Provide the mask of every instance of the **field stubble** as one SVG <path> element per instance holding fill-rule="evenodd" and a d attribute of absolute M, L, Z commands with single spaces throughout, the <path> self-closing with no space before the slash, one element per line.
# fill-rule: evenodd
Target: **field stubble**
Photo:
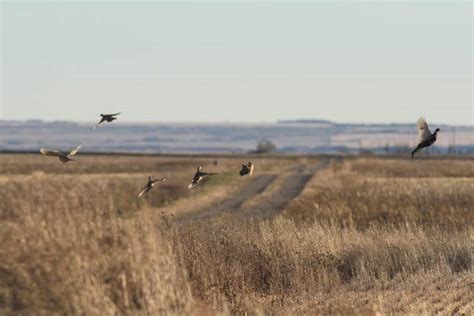
<path fill-rule="evenodd" d="M 330 167 L 315 174 L 301 194 L 286 206 L 281 215 L 266 221 L 248 219 L 242 212 L 224 213 L 180 225 L 175 223 L 171 214 L 196 205 L 199 195 L 213 194 L 212 188 L 242 186 L 245 182 L 226 174 L 229 168 L 238 168 L 239 161 L 231 159 L 220 160 L 217 167 L 209 159 L 121 158 L 102 157 L 99 164 L 86 160 L 72 167 L 72 175 L 65 172 L 64 165 L 48 164 L 43 167 L 36 157 L 0 157 L 7 164 L 1 164 L 0 180 L 0 313 L 128 314 L 133 313 L 166 314 L 226 312 L 301 313 L 309 312 L 336 313 L 472 313 L 474 278 L 472 274 L 473 247 L 474 185 L 472 160 L 440 161 L 432 160 L 421 168 L 414 168 L 424 163 L 396 160 L 358 159 L 332 163 Z M 185 187 L 197 162 L 226 175 L 208 182 L 203 188 L 191 193 Z M 173 176 L 172 180 L 153 190 L 143 201 L 135 198 L 148 174 Z M 273 173 L 284 165 L 284 161 L 266 159 L 257 162 L 257 172 Z M 277 179 L 269 189 L 272 193 L 283 181 Z M 133 172 L 126 169 L 131 164 L 136 166 Z M 231 188 L 222 194 L 236 193 Z"/>

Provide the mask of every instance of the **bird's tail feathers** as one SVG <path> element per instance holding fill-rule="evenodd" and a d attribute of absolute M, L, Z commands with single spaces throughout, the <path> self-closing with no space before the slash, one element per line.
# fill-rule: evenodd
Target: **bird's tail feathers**
<path fill-rule="evenodd" d="M 414 158 L 415 153 L 419 151 L 420 149 L 420 148 L 418 145 L 411 153 L 412 161 Z"/>

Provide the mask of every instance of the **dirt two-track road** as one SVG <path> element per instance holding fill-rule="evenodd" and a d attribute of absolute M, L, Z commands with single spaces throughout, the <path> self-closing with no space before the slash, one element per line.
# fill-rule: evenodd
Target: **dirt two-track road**
<path fill-rule="evenodd" d="M 176 223 L 184 223 L 195 220 L 210 218 L 225 212 L 232 213 L 240 213 L 244 214 L 249 218 L 268 219 L 277 214 L 292 200 L 298 196 L 303 190 L 310 179 L 318 172 L 328 167 L 331 159 L 325 158 L 313 163 L 305 165 L 301 164 L 294 167 L 284 175 L 273 173 L 258 174 L 258 172 L 249 179 L 248 183 L 235 193 L 212 204 L 208 207 L 202 210 L 185 214 L 176 218 Z M 267 192 L 276 181 L 281 182 L 276 189 Z M 258 203 L 250 206 L 245 203 L 254 199 L 258 199 Z"/>

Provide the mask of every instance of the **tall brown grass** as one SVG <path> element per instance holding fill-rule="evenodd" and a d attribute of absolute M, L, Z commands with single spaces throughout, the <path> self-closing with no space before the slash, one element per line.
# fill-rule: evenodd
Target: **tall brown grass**
<path fill-rule="evenodd" d="M 0 299 L 1 311 L 29 314 L 119 314 L 137 311 L 152 313 L 186 313 L 190 311 L 192 300 L 184 271 L 179 267 L 170 244 L 161 231 L 156 215 L 147 208 L 140 210 L 139 214 L 130 214 L 130 209 L 137 211 L 139 204 L 125 204 L 120 200 L 104 198 L 105 193 L 91 185 L 77 190 L 63 182 L 50 180 L 45 183 L 31 183 L 30 187 L 16 183 L 6 188 L 2 186 L 0 208 L 1 212 L 0 239 L 2 246 L 0 250 Z M 129 213 L 125 218 L 116 212 L 124 207 Z M 122 192 L 118 187 L 111 190 L 117 199 Z"/>
<path fill-rule="evenodd" d="M 474 223 L 474 193 L 474 178 L 427 178 L 390 178 L 368 177 L 352 172 L 333 172 L 327 171 L 320 175 L 325 179 L 315 184 L 311 193 L 304 196 L 293 203 L 291 209 L 286 210 L 285 214 L 301 223 L 324 222 L 337 222 L 355 226 L 361 229 L 368 227 L 375 223 L 403 226 L 407 223 L 441 227 L 445 229 L 460 229 L 467 228 L 469 223 Z"/>
<path fill-rule="evenodd" d="M 258 167 L 258 172 L 274 170 L 283 167 L 288 163 L 286 159 L 259 158 L 255 157 L 247 158 L 217 157 L 176 157 L 170 156 L 170 157 L 105 155 L 84 155 L 79 152 L 77 157 L 77 161 L 64 164 L 60 163 L 57 158 L 42 156 L 38 151 L 38 154 L 0 154 L 0 175 L 25 175 L 38 173 L 47 174 L 110 174 L 119 173 L 126 174 L 149 173 L 172 173 L 186 171 L 193 173 L 198 165 L 202 165 L 204 169 L 219 172 L 234 170 L 238 172 L 242 163 L 252 160 Z M 292 157 L 294 161 L 300 160 L 298 157 Z"/>
<path fill-rule="evenodd" d="M 0 285 L 0 314 L 20 313 L 25 314 L 90 314 L 94 315 L 115 314 L 191 314 L 198 306 L 193 299 L 186 272 L 179 263 L 167 232 L 171 218 L 155 211 L 156 207 L 172 206 L 175 201 L 188 198 L 192 193 L 186 187 L 193 175 L 197 163 L 221 172 L 233 167 L 238 171 L 240 160 L 222 159 L 216 167 L 211 159 L 132 157 L 96 157 L 80 156 L 81 162 L 66 164 L 37 155 L 0 155 Z M 159 185 L 142 199 L 135 198 L 146 182 L 148 174 L 169 177 L 168 181 Z M 227 185 L 225 175 L 203 186 L 196 192 L 206 192 L 208 186 Z M 262 161 L 265 168 L 272 168 L 272 162 Z"/>
<path fill-rule="evenodd" d="M 350 168 L 354 172 L 368 176 L 387 177 L 411 177 L 415 178 L 438 177 L 474 177 L 474 159 L 417 159 L 412 161 L 408 159 L 388 159 L 366 158 L 364 159 L 356 159 L 345 163 L 345 166 Z"/>
<path fill-rule="evenodd" d="M 63 165 L 51 165 L 41 173 L 29 173 L 38 167 L 18 165 L 19 173 L 11 160 L 0 176 L 0 249 L 0 314 L 184 314 L 222 312 L 237 313 L 255 312 L 288 314 L 293 313 L 436 313 L 472 312 L 469 285 L 474 283 L 472 268 L 474 247 L 472 177 L 470 161 L 458 161 L 449 168 L 444 168 L 446 161 L 430 161 L 426 168 L 414 173 L 411 161 L 389 161 L 385 170 L 384 163 L 375 159 L 340 162 L 315 175 L 302 194 L 289 204 L 281 214 L 268 221 L 251 220 L 238 212 L 221 214 L 210 218 L 177 224 L 171 215 L 177 201 L 212 193 L 209 188 L 234 184 L 230 174 L 209 182 L 197 194 L 188 192 L 186 185 L 197 161 L 190 159 L 181 165 L 167 165 L 168 160 L 128 157 L 122 161 L 111 158 L 108 172 L 99 172 L 93 160 L 80 167 L 74 175 L 62 174 Z M 161 185 L 141 200 L 135 199 L 149 172 L 166 172 L 174 174 L 171 181 Z M 237 163 L 229 159 L 212 167 L 223 174 Z M 282 166 L 282 162 L 262 161 L 264 172 L 274 172 Z M 136 172 L 121 174 L 128 168 L 122 163 L 139 165 Z"/>
<path fill-rule="evenodd" d="M 472 274 L 473 254 L 474 178 L 452 178 L 453 174 L 459 175 L 471 162 L 458 164 L 454 168 L 437 168 L 446 162 L 431 163 L 424 171 L 409 177 L 412 162 L 398 161 L 398 179 L 387 178 L 379 172 L 374 174 L 370 164 L 361 169 L 361 161 L 338 163 L 316 175 L 301 196 L 287 206 L 282 215 L 265 222 L 253 222 L 239 214 L 225 215 L 175 228 L 173 232 L 180 258 L 189 273 L 194 295 L 217 307 L 227 303 L 233 313 L 244 313 L 256 308 L 269 313 L 296 311 L 305 313 L 311 311 L 310 307 L 322 313 L 373 313 L 379 311 L 390 313 L 413 312 L 433 313 L 429 296 L 416 302 L 423 294 L 422 288 L 406 294 L 408 299 L 401 297 L 397 303 L 390 299 L 395 288 L 402 293 L 412 288 L 411 284 L 423 278 L 436 278 L 444 281 L 436 283 L 443 288 L 464 279 L 459 288 L 448 293 L 458 293 L 459 300 L 445 304 L 452 306 L 444 312 L 451 312 L 469 305 L 470 298 L 465 294 L 474 278 Z M 447 296 L 447 292 L 433 289 L 432 300 Z M 402 302 L 411 299 L 417 303 L 408 310 Z M 351 302 L 345 297 L 354 292 L 359 294 Z M 363 294 L 377 288 L 380 294 Z M 388 289 L 392 291 L 387 297 L 381 293 Z M 350 306 L 341 311 L 341 306 Z M 430 176 L 437 172 L 436 178 Z"/>
<path fill-rule="evenodd" d="M 312 299 L 319 293 L 333 292 L 336 296 L 347 290 L 365 291 L 376 286 L 386 285 L 398 278 L 406 279 L 414 275 L 428 272 L 446 275 L 467 273 L 472 268 L 472 240 L 468 231 L 454 233 L 440 232 L 416 226 L 396 227 L 373 226 L 361 232 L 353 227 L 315 223 L 302 229 L 293 221 L 281 218 L 265 223 L 245 223 L 235 219 L 221 218 L 177 229 L 175 236 L 180 255 L 190 276 L 195 295 L 217 306 L 228 304 L 233 312 L 246 312 L 262 301 L 267 301 L 261 307 L 271 313 L 275 307 L 280 308 Z"/>

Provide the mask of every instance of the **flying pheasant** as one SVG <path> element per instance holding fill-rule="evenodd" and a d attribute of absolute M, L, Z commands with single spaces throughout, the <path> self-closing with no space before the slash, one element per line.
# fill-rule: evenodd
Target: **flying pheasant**
<path fill-rule="evenodd" d="M 412 159 L 413 159 L 416 152 L 426 147 L 428 147 L 435 143 L 437 139 L 437 135 L 440 130 L 439 128 L 436 128 L 435 132 L 433 133 L 429 130 L 428 125 L 423 117 L 420 117 L 417 121 L 417 126 L 419 134 L 419 139 L 420 141 L 416 148 L 411 152 Z"/>
<path fill-rule="evenodd" d="M 164 178 L 152 180 L 152 179 L 150 175 L 148 178 L 148 181 L 146 185 L 143 189 L 138 195 L 137 197 L 140 198 L 146 193 L 152 189 L 155 185 L 155 183 L 160 182 L 166 182 L 167 180 L 164 176 Z"/>
<path fill-rule="evenodd" d="M 115 117 L 122 113 L 120 111 L 119 113 L 109 114 L 100 114 L 101 118 L 101 119 L 96 125 L 92 127 L 92 131 L 93 130 L 98 127 L 101 123 L 106 122 L 110 123 L 111 122 L 117 119 L 117 117 Z"/>
<path fill-rule="evenodd" d="M 197 170 L 192 180 L 192 181 L 188 186 L 189 189 L 194 189 L 202 179 L 209 176 L 215 175 L 218 173 L 210 173 L 202 172 L 202 167 L 198 165 Z"/>
<path fill-rule="evenodd" d="M 75 156 L 81 147 L 81 145 L 79 145 L 79 146 L 70 152 L 69 153 L 61 152 L 57 150 L 50 150 L 42 148 L 40 150 L 41 154 L 45 155 L 46 156 L 51 156 L 58 157 L 61 162 L 65 163 L 69 161 L 74 161 L 76 160 L 71 157 Z"/>
<path fill-rule="evenodd" d="M 242 176 L 248 175 L 251 176 L 253 174 L 254 166 L 250 161 L 246 164 L 243 164 L 241 169 L 239 173 L 241 177 Z"/>

